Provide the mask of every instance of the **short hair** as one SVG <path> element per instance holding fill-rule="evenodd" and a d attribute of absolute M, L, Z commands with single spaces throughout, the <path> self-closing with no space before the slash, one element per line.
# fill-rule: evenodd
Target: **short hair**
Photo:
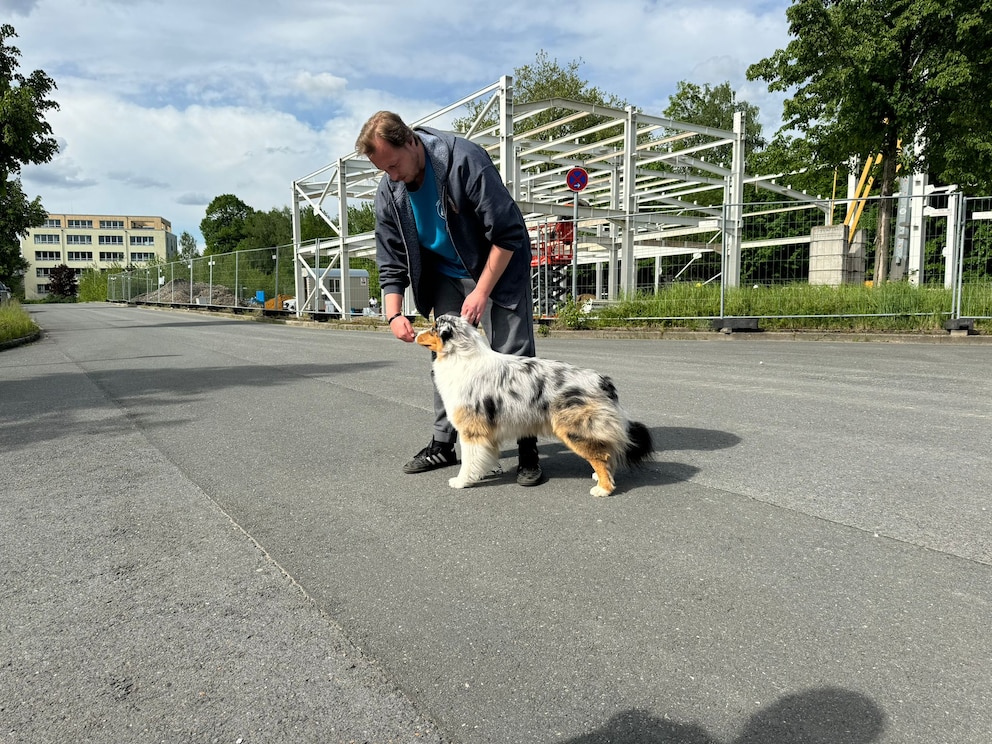
<path fill-rule="evenodd" d="M 369 118 L 362 128 L 356 143 L 356 149 L 358 153 L 367 156 L 375 153 L 376 145 L 376 137 L 380 138 L 387 143 L 395 147 L 401 147 L 412 140 L 415 135 L 412 129 L 404 123 L 398 114 L 388 111 L 379 111 Z"/>

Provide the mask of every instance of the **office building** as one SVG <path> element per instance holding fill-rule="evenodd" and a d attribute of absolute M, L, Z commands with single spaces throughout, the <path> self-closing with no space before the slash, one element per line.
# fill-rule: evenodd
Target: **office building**
<path fill-rule="evenodd" d="M 112 268 L 139 267 L 153 261 L 171 261 L 178 255 L 178 241 L 172 230 L 170 222 L 161 217 L 106 215 L 50 214 L 43 225 L 30 229 L 21 242 L 21 254 L 30 265 L 24 277 L 25 299 L 40 299 L 48 294 L 48 279 L 52 269 L 62 264 L 71 267 L 78 278 L 86 268 L 104 271 Z"/>

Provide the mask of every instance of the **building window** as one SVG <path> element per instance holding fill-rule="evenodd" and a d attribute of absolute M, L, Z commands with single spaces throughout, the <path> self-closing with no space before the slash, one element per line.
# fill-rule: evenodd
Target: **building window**
<path fill-rule="evenodd" d="M 92 229 L 93 225 L 93 221 L 90 219 L 86 220 L 74 219 L 67 219 L 67 228 L 75 228 Z"/>
<path fill-rule="evenodd" d="M 61 219 L 55 218 L 48 218 L 43 223 L 42 227 L 47 228 L 61 228 Z"/>
<path fill-rule="evenodd" d="M 68 251 L 67 254 L 68 261 L 93 261 L 93 251 Z"/>
<path fill-rule="evenodd" d="M 98 238 L 99 245 L 123 245 L 123 235 L 100 235 Z"/>
<path fill-rule="evenodd" d="M 130 246 L 153 246 L 155 243 L 155 236 L 130 236 Z"/>
<path fill-rule="evenodd" d="M 34 244 L 60 244 L 60 235 L 56 234 L 52 234 L 36 233 L 34 236 Z"/>
<path fill-rule="evenodd" d="M 35 261 L 62 261 L 62 255 L 60 251 L 35 251 Z"/>
<path fill-rule="evenodd" d="M 36 284 L 37 293 L 40 295 L 46 295 L 49 290 L 49 284 Z"/>
<path fill-rule="evenodd" d="M 36 268 L 36 278 L 47 278 L 50 276 L 52 269 L 50 266 L 45 268 Z"/>
<path fill-rule="evenodd" d="M 101 229 L 124 229 L 124 220 L 100 220 L 99 225 Z"/>
<path fill-rule="evenodd" d="M 92 235 L 66 235 L 66 243 L 69 245 L 88 245 L 92 244 Z"/>
<path fill-rule="evenodd" d="M 109 251 L 110 252 L 101 251 L 99 254 L 99 260 L 102 262 L 123 262 L 125 258 L 125 254 L 123 251 L 119 252 Z"/>
<path fill-rule="evenodd" d="M 150 261 L 155 259 L 156 255 L 154 252 L 131 252 L 130 256 L 132 262 L 145 262 Z"/>

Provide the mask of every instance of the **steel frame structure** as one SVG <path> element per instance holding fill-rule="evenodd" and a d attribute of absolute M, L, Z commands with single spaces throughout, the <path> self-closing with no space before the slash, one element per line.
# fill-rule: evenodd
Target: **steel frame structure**
<path fill-rule="evenodd" d="M 739 284 L 743 186 L 753 182 L 786 198 L 828 211 L 828 202 L 774 183 L 775 176 L 749 176 L 744 169 L 744 122 L 740 111 L 735 115 L 733 132 L 645 114 L 631 106 L 621 109 L 562 99 L 551 99 L 514 105 L 511 76 L 502 79 L 410 125 L 427 125 L 450 131 L 453 119 L 474 117 L 467 131 L 458 133 L 486 148 L 530 225 L 577 217 L 576 262 L 597 264 L 597 278 L 608 265 L 608 300 L 635 289 L 636 259 L 722 249 L 723 280 L 729 287 Z M 326 311 L 345 314 L 351 306 L 346 282 L 339 297 L 317 280 L 329 266 L 349 269 L 349 258 L 374 255 L 373 233 L 351 235 L 348 228 L 348 202 L 372 200 L 381 175 L 366 157 L 353 152 L 292 183 L 293 231 L 298 314 Z M 336 236 L 305 244 L 300 241 L 300 214 L 309 208 L 328 222 Z M 589 174 L 587 187 L 576 196 L 566 184 L 565 174 L 578 165 Z M 707 152 L 730 145 L 733 158 L 729 169 L 707 161 Z M 723 206 L 702 207 L 691 200 L 706 191 L 722 191 Z M 567 136 L 553 136 L 565 124 L 571 127 Z M 677 149 L 674 144 L 691 139 L 693 144 Z"/>

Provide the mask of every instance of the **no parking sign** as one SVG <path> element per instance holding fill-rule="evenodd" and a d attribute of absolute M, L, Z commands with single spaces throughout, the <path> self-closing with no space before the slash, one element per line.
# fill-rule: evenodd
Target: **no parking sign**
<path fill-rule="evenodd" d="M 585 189 L 588 184 L 588 173 L 583 167 L 573 167 L 566 173 L 566 182 L 569 189 L 574 192 L 579 192 Z"/>

